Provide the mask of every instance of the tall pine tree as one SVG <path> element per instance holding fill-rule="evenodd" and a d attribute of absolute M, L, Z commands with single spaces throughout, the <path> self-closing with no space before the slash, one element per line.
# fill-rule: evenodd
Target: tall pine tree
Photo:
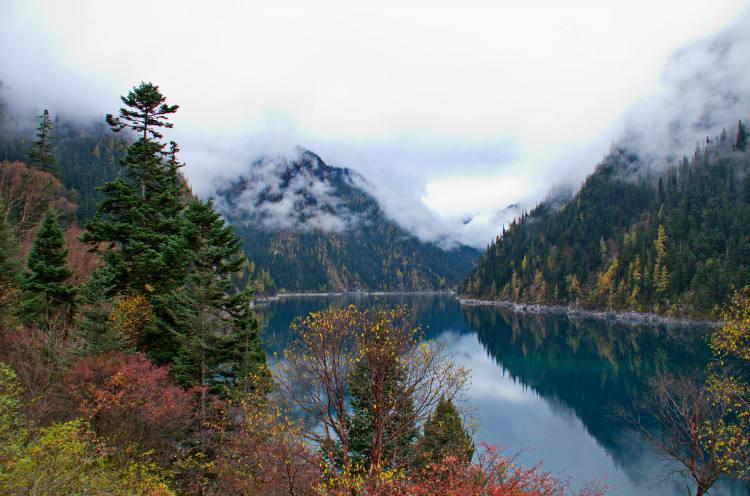
<path fill-rule="evenodd" d="M 83 240 L 92 244 L 107 243 L 107 248 L 103 257 L 110 280 L 109 296 L 131 292 L 154 293 L 175 282 L 173 268 L 164 262 L 164 248 L 180 230 L 179 215 L 183 207 L 183 184 L 176 180 L 176 160 L 168 160 L 169 152 L 161 139 L 160 127 L 173 127 L 166 119 L 179 107 L 167 105 L 157 86 L 150 83 L 142 83 L 121 100 L 126 106 L 121 108 L 119 117 L 107 116 L 107 121 L 116 133 L 128 128 L 141 137 L 129 146 L 122 164 L 124 174 L 102 186 L 105 199 L 100 203 L 96 216 L 88 225 Z"/>
<path fill-rule="evenodd" d="M 40 123 L 36 135 L 36 139 L 32 142 L 29 157 L 32 166 L 41 170 L 57 175 L 58 171 L 51 138 L 52 123 L 49 111 L 45 109 L 40 116 Z"/>
<path fill-rule="evenodd" d="M 169 308 L 175 324 L 178 346 L 173 368 L 176 377 L 183 384 L 200 386 L 202 391 L 202 406 L 205 407 L 206 393 L 211 389 L 217 392 L 247 380 L 250 374 L 265 373 L 265 361 L 258 334 L 258 327 L 249 305 L 251 295 L 249 291 L 233 291 L 233 277 L 241 272 L 247 261 L 241 247 L 241 243 L 232 230 L 213 208 L 212 201 L 194 200 L 187 206 L 181 242 L 185 246 L 175 252 L 190 258 L 185 286 L 179 291 L 165 295 L 165 306 Z"/>
<path fill-rule="evenodd" d="M 63 318 L 69 320 L 72 316 L 75 303 L 76 289 L 69 281 L 72 272 L 68 266 L 67 259 L 68 249 L 65 250 L 63 233 L 59 223 L 57 212 L 49 208 L 37 233 L 27 262 L 29 270 L 24 279 L 23 285 L 24 293 L 22 308 L 24 319 L 33 322 L 42 327 L 49 325 L 54 318 Z"/>
<path fill-rule="evenodd" d="M 141 337 L 140 347 L 148 350 L 152 358 L 160 362 L 170 362 L 176 349 L 168 309 L 161 305 L 164 295 L 181 287 L 185 274 L 184 258 L 172 250 L 180 245 L 181 227 L 186 191 L 178 171 L 180 165 L 176 158 L 176 144 L 168 148 L 161 140 L 160 128 L 172 128 L 168 118 L 179 106 L 166 104 L 166 99 L 152 83 L 142 83 L 121 99 L 125 106 L 121 108 L 118 117 L 107 115 L 107 121 L 115 132 L 130 130 L 140 137 L 129 146 L 122 162 L 122 174 L 102 186 L 101 190 L 105 197 L 98 207 L 95 217 L 88 225 L 82 240 L 98 247 L 105 246 L 101 264 L 92 278 L 92 283 L 101 297 L 107 300 L 119 295 L 145 295 L 153 306 L 156 325 Z"/>

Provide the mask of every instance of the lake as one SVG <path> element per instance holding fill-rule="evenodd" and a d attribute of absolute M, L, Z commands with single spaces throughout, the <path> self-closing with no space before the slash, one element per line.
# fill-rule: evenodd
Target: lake
<path fill-rule="evenodd" d="M 651 325 L 630 326 L 597 319 L 570 319 L 566 316 L 517 314 L 501 308 L 461 306 L 452 295 L 412 295 L 375 296 L 313 296 L 286 298 L 258 307 L 268 353 L 281 351 L 290 340 L 289 325 L 295 317 L 332 306 L 355 305 L 406 305 L 427 339 L 443 342 L 457 360 L 472 371 L 472 381 L 463 404 L 476 424 L 475 443 L 485 442 L 506 447 L 509 453 L 525 450 L 519 459 L 524 465 L 543 460 L 545 468 L 558 476 L 580 482 L 595 479 L 604 480 L 613 496 L 686 495 L 684 485 L 664 480 L 666 462 L 628 430 L 624 422 L 611 413 L 616 406 L 632 408 L 640 402 L 648 381 L 657 372 L 685 372 L 703 367 L 709 358 L 705 337 L 707 332 L 701 328 Z M 724 482 L 708 493 L 714 495 L 748 496 L 748 486 Z"/>

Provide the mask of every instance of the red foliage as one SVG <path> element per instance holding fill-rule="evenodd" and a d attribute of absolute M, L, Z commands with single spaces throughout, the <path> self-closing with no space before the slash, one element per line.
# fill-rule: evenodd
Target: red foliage
<path fill-rule="evenodd" d="M 36 226 L 43 216 L 48 206 L 53 206 L 62 216 L 72 216 L 75 210 L 75 205 L 67 197 L 68 193 L 56 177 L 49 173 L 30 167 L 20 162 L 1 162 L 0 167 L 0 197 L 3 201 L 5 210 L 10 213 L 15 222 L 16 234 L 23 239 L 25 233 Z"/>
<path fill-rule="evenodd" d="M 229 415 L 243 420 L 233 428 L 223 433 L 223 438 L 216 448 L 216 474 L 213 494 L 262 494 L 268 496 L 283 496 L 287 495 L 306 496 L 316 495 L 315 486 L 320 477 L 319 460 L 304 440 L 302 425 L 285 418 L 278 409 L 271 405 L 263 403 L 251 405 L 244 403 Z"/>
<path fill-rule="evenodd" d="M 563 496 L 573 494 L 568 481 L 560 480 L 542 469 L 541 463 L 529 468 L 524 468 L 515 462 L 515 457 L 505 457 L 495 446 L 483 445 L 475 463 L 467 464 L 454 457 L 447 457 L 443 463 L 431 465 L 424 474 L 421 481 L 396 488 L 390 487 L 376 492 L 383 495 L 424 496 L 440 495 L 445 496 Z M 602 496 L 606 491 L 606 487 L 598 483 L 591 483 L 575 494 L 579 496 Z"/>
<path fill-rule="evenodd" d="M 90 251 L 90 247 L 79 240 L 84 231 L 82 228 L 76 225 L 72 225 L 66 229 L 64 234 L 65 242 L 65 246 L 68 251 L 68 257 L 67 261 L 73 273 L 71 280 L 74 284 L 81 284 L 85 283 L 97 267 L 99 260 L 99 255 L 95 252 Z"/>
<path fill-rule="evenodd" d="M 120 353 L 110 353 L 80 359 L 66 374 L 63 381 L 72 399 L 76 402 L 78 412 L 89 420 L 97 433 L 120 446 L 125 446 L 134 442 L 142 446 L 163 449 L 166 441 L 182 432 L 189 424 L 192 412 L 192 393 L 173 384 L 167 367 L 156 366 L 141 354 L 127 355 Z"/>
<path fill-rule="evenodd" d="M 26 328 L 18 328 L 10 331 L 0 332 L 0 361 L 10 366 L 15 372 L 19 381 L 23 387 L 27 398 L 26 404 L 31 405 L 27 414 L 34 421 L 44 421 L 55 408 L 53 404 L 54 400 L 49 393 L 53 388 L 54 364 L 51 359 L 49 352 L 50 335 L 38 329 Z"/>

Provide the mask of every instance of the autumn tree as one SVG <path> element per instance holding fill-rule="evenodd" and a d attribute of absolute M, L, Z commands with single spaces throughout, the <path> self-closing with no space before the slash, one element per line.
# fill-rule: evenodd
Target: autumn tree
<path fill-rule="evenodd" d="M 261 494 L 271 496 L 285 496 L 289 495 L 308 496 L 319 495 L 315 488 L 321 477 L 319 460 L 306 441 L 302 422 L 293 420 L 283 414 L 279 406 L 256 394 L 251 394 L 231 410 L 233 416 L 241 419 L 238 425 L 223 433 L 217 451 L 215 486 L 213 494 Z M 264 389 L 256 386 L 257 391 Z"/>
<path fill-rule="evenodd" d="M 58 175 L 57 162 L 54 153 L 51 137 L 52 123 L 49 111 L 46 108 L 39 117 L 40 123 L 36 133 L 36 139 L 32 142 L 29 154 L 30 165 L 36 168 L 54 175 Z"/>
<path fill-rule="evenodd" d="M 737 293 L 723 315 L 725 325 L 713 333 L 710 342 L 715 359 L 710 366 L 707 381 L 701 377 L 662 375 L 653 379 L 647 398 L 646 411 L 658 421 L 661 434 L 654 434 L 637 415 L 625 415 L 626 419 L 641 432 L 652 445 L 669 459 L 679 463 L 676 473 L 693 484 L 696 496 L 704 495 L 721 476 L 743 479 L 750 479 L 750 387 L 747 380 L 747 366 L 750 360 L 750 294 L 746 290 Z"/>
<path fill-rule="evenodd" d="M 7 221 L 13 224 L 16 235 L 19 239 L 37 227 L 50 205 L 62 215 L 72 215 L 76 206 L 67 198 L 68 194 L 58 179 L 49 173 L 30 167 L 20 162 L 1 162 L 0 167 L 0 197 L 3 202 L 3 213 L 6 217 Z"/>
<path fill-rule="evenodd" d="M 28 272 L 23 281 L 24 296 L 22 308 L 25 319 L 33 322 L 42 327 L 49 327 L 56 318 L 71 319 L 75 302 L 76 288 L 68 282 L 71 275 L 71 271 L 67 264 L 67 250 L 64 245 L 63 233 L 59 223 L 57 212 L 50 208 L 47 212 L 39 230 L 28 258 Z"/>
<path fill-rule="evenodd" d="M 30 428 L 22 413 L 22 407 L 24 392 L 13 371 L 4 364 L 0 363 L 0 493 L 10 496 L 19 496 L 31 494 L 86 494 L 91 496 L 118 494 L 129 494 L 141 496 L 169 496 L 173 494 L 154 464 L 132 451 L 130 459 L 119 459 L 112 456 L 110 451 L 80 420 L 54 424 L 39 430 Z"/>
<path fill-rule="evenodd" d="M 387 368 L 381 386 L 383 390 L 380 398 L 373 397 L 371 383 L 372 375 L 371 364 L 359 362 L 353 371 L 350 381 L 350 394 L 351 416 L 349 430 L 352 460 L 361 469 L 367 471 L 372 467 L 372 459 L 377 455 L 383 460 L 383 464 L 390 467 L 403 467 L 413 461 L 415 452 L 415 444 L 419 434 L 414 418 L 414 406 L 412 400 L 404 390 L 404 372 L 394 364 Z M 396 396 L 406 400 L 399 408 L 391 409 L 381 416 L 379 409 L 383 403 L 391 403 Z M 376 441 L 380 442 L 383 446 L 376 446 Z"/>
<path fill-rule="evenodd" d="M 584 484 L 582 489 L 575 491 L 571 489 L 570 481 L 560 479 L 544 469 L 542 465 L 523 466 L 517 460 L 519 454 L 509 456 L 504 454 L 502 450 L 494 446 L 482 444 L 475 463 L 468 464 L 459 456 L 449 456 L 440 463 L 431 463 L 422 479 L 404 484 L 393 484 L 395 490 L 379 494 L 394 494 L 414 496 L 428 496 L 444 494 L 454 496 L 561 496 L 569 495 L 588 496 L 603 496 L 607 490 L 607 486 L 597 481 Z"/>
<path fill-rule="evenodd" d="M 168 367 L 160 367 L 153 364 L 141 354 L 126 355 L 121 353 L 107 353 L 79 359 L 63 376 L 64 395 L 73 404 L 66 408 L 87 421 L 96 434 L 115 447 L 124 449 L 133 444 L 153 450 L 166 459 L 171 453 L 173 441 L 185 435 L 189 426 L 193 406 L 192 393 L 174 384 L 170 376 Z"/>
<path fill-rule="evenodd" d="M 724 426 L 731 413 L 726 404 L 717 403 L 710 389 L 706 387 L 702 378 L 694 376 L 677 376 L 665 374 L 656 377 L 651 381 L 644 405 L 644 411 L 658 422 L 659 432 L 654 432 L 640 415 L 620 412 L 624 419 L 667 459 L 677 463 L 677 468 L 670 470 L 670 475 L 676 476 L 693 485 L 696 496 L 703 496 L 721 476 L 732 476 L 731 463 L 727 463 L 727 451 L 733 451 L 735 456 L 739 454 L 733 448 L 748 442 L 735 439 L 733 447 L 724 445 L 728 440 Z"/>
<path fill-rule="evenodd" d="M 735 294 L 730 304 L 722 315 L 725 325 L 712 333 L 710 344 L 716 360 L 711 364 L 708 385 L 715 407 L 727 412 L 715 427 L 716 434 L 722 440 L 714 447 L 718 453 L 722 467 L 730 476 L 746 480 L 750 479 L 750 378 L 748 374 L 750 363 L 750 290 L 746 289 Z"/>
<path fill-rule="evenodd" d="M 296 339 L 286 351 L 277 378 L 280 391 L 289 403 L 322 424 L 322 428 L 309 431 L 309 437 L 323 450 L 331 471 L 351 474 L 355 471 L 351 456 L 353 445 L 349 427 L 351 422 L 347 406 L 347 397 L 352 388 L 353 375 L 359 364 L 363 367 L 358 373 L 364 374 L 356 386 L 372 398 L 371 408 L 367 409 L 366 425 L 371 426 L 367 435 L 368 478 L 378 481 L 378 475 L 394 458 L 386 459 L 388 454 L 397 454 L 395 447 L 402 446 L 411 434 L 413 426 L 423 421 L 442 397 L 454 397 L 466 384 L 467 372 L 455 364 L 440 347 L 421 341 L 417 328 L 411 324 L 405 308 L 381 308 L 361 310 L 353 306 L 342 309 L 327 309 L 296 320 L 291 327 Z M 392 387 L 395 378 L 400 387 Z"/>
<path fill-rule="evenodd" d="M 656 261 L 654 267 L 653 281 L 656 294 L 661 296 L 667 293 L 669 281 L 669 275 L 668 270 L 665 264 L 667 238 L 665 229 L 663 225 L 660 225 L 658 229 L 658 234 L 655 241 Z"/>
<path fill-rule="evenodd" d="M 104 496 L 114 494 L 127 494 L 135 496 L 170 496 L 174 494 L 169 488 L 155 466 L 151 463 L 134 460 L 118 460 L 110 456 L 101 441 L 79 420 L 66 423 L 54 424 L 40 430 L 22 450 L 20 456 L 8 463 L 0 475 L 0 491 L 7 496 L 22 496 L 30 494 L 84 494 L 94 496 Z"/>
<path fill-rule="evenodd" d="M 353 307 L 345 309 L 330 309 L 297 318 L 290 327 L 295 339 L 284 352 L 284 361 L 276 377 L 279 388 L 292 406 L 322 424 L 322 431 L 309 431 L 308 436 L 324 450 L 324 455 L 330 460 L 336 460 L 336 451 L 340 451 L 341 463 L 345 470 L 351 471 L 347 405 L 348 379 L 356 362 L 354 354 L 356 333 L 361 327 L 361 313 Z"/>
<path fill-rule="evenodd" d="M 0 481 L 2 481 L 12 461 L 20 455 L 28 434 L 25 424 L 25 420 L 21 412 L 23 391 L 14 371 L 4 363 L 0 362 Z"/>
<path fill-rule="evenodd" d="M 411 387 L 409 373 L 419 365 L 414 354 L 419 345 L 419 332 L 410 319 L 405 307 L 390 308 L 376 308 L 363 311 L 361 317 L 362 326 L 358 331 L 356 342 L 356 366 L 349 379 L 352 411 L 349 434 L 353 458 L 363 464 L 369 472 L 376 473 L 386 467 L 399 467 L 414 459 L 414 443 L 418 435 L 416 423 L 420 415 L 414 410 L 423 406 L 414 404 L 418 399 Z"/>

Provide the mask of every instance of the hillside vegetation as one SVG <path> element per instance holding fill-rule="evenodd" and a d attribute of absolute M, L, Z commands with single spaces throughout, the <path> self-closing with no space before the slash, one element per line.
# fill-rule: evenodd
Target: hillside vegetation
<path fill-rule="evenodd" d="M 553 200 L 546 201 L 514 222 L 490 244 L 475 268 L 462 285 L 460 292 L 472 298 L 540 304 L 564 304 L 596 309 L 628 310 L 712 318 L 717 305 L 726 302 L 735 290 L 750 284 L 750 153 L 747 124 L 741 121 L 732 132 L 709 138 L 697 147 L 692 157 L 684 157 L 678 164 L 660 172 L 647 172 L 641 165 L 638 155 L 616 146 L 586 180 L 577 194 L 560 206 Z"/>

